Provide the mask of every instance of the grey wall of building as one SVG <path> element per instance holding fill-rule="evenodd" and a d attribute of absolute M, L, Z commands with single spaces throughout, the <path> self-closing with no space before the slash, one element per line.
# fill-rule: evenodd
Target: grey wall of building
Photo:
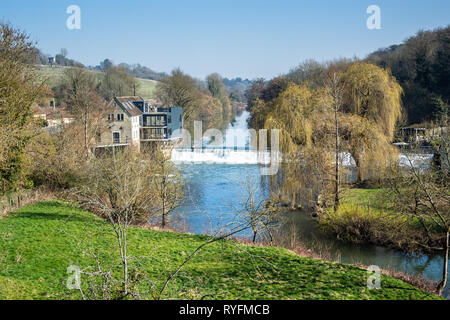
<path fill-rule="evenodd" d="M 168 117 L 170 116 L 171 119 L 170 124 L 168 120 L 167 126 L 167 130 L 168 138 L 171 139 L 178 139 L 182 138 L 182 134 L 181 130 L 183 127 L 183 123 L 182 108 L 180 107 L 172 107 L 174 108 L 169 108 L 169 112 L 167 113 Z"/>

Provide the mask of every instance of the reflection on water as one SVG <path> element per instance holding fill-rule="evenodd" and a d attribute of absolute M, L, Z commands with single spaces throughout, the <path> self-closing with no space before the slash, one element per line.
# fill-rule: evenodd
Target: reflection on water
<path fill-rule="evenodd" d="M 305 212 L 292 212 L 290 218 L 285 227 L 295 225 L 295 232 L 299 236 L 301 243 L 305 245 L 308 249 L 319 252 L 325 248 L 332 257 L 340 257 L 341 263 L 359 263 L 365 265 L 376 265 L 382 268 L 395 270 L 415 275 L 421 275 L 434 281 L 439 281 L 442 277 L 443 255 L 414 255 L 416 256 L 406 255 L 400 251 L 373 245 L 361 245 L 344 243 L 326 235 L 319 229 L 317 223 L 311 215 Z M 445 293 L 447 297 L 449 293 L 448 284 Z M 292 228 L 287 231 L 292 233 Z"/>
<path fill-rule="evenodd" d="M 216 164 L 200 163 L 202 164 L 177 163 L 186 182 L 186 191 L 185 202 L 173 215 L 182 217 L 182 221 L 188 225 L 188 231 L 200 234 L 211 234 L 218 231 L 226 224 L 241 219 L 236 214 L 246 196 L 243 186 L 247 178 L 259 182 L 262 187 L 264 182 L 261 177 L 258 165 Z M 376 265 L 382 268 L 387 268 L 416 275 L 422 275 L 427 278 L 436 281 L 441 280 L 442 272 L 443 256 L 438 255 L 432 256 L 423 255 L 418 257 L 406 255 L 399 251 L 371 245 L 355 245 L 342 243 L 323 234 L 310 214 L 303 212 L 291 212 L 282 229 L 282 233 L 288 238 L 295 234 L 306 247 L 315 251 L 321 251 L 324 247 L 331 256 L 339 256 L 342 263 L 359 263 L 365 265 Z M 237 118 L 237 123 L 242 126 L 246 125 L 246 121 L 242 120 L 249 115 L 245 113 Z M 261 187 L 256 196 L 260 198 L 267 196 L 267 192 Z M 250 237 L 249 232 L 237 235 L 243 237 Z M 445 294 L 448 298 L 449 290 L 448 285 Z"/>
<path fill-rule="evenodd" d="M 175 214 L 183 214 L 183 219 L 188 225 L 188 231 L 195 233 L 202 234 L 206 233 L 211 234 L 220 230 L 230 223 L 241 221 L 239 217 L 239 210 L 246 199 L 245 184 L 247 178 L 252 180 L 259 178 L 260 170 L 257 165 L 229 165 L 207 164 L 178 164 L 186 183 L 185 194 L 186 192 L 184 204 L 176 210 Z M 263 198 L 261 189 L 255 196 L 258 198 Z M 245 233 L 240 233 L 240 236 L 245 236 Z"/>

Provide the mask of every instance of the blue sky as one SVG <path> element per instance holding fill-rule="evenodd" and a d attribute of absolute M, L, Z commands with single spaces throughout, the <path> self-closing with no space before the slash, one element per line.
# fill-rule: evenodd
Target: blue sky
<path fill-rule="evenodd" d="M 450 0 L 429 0 L 425 1 L 407 0 L 250 0 L 94 0 L 19 0 L 9 1 L 1 0 L 0 5 L 0 20 L 10 23 L 26 31 L 44 52 L 54 55 L 62 48 L 68 48 L 69 56 L 87 65 L 96 65 L 105 58 L 109 58 L 115 62 L 140 63 L 158 71 L 168 72 L 177 67 L 194 76 L 202 78 L 211 72 L 218 72 L 226 77 L 271 78 L 287 71 L 306 59 L 312 58 L 321 61 L 341 57 L 363 57 L 376 49 L 401 42 L 421 29 L 430 29 L 450 24 Z M 66 10 L 69 5 L 78 5 L 81 9 L 81 30 L 69 30 L 66 26 L 67 15 Z M 366 26 L 368 16 L 366 8 L 373 3 L 381 8 L 381 30 L 368 30 Z"/>

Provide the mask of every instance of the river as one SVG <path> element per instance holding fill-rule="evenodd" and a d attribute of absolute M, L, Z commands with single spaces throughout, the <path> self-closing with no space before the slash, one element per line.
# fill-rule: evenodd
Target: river
<path fill-rule="evenodd" d="M 264 186 L 264 178 L 260 173 L 260 166 L 255 163 L 250 153 L 243 154 L 243 151 L 227 151 L 209 150 L 195 155 L 191 153 L 177 154 L 173 157 L 182 174 L 186 184 L 185 201 L 173 214 L 177 227 L 189 232 L 200 234 L 212 234 L 234 221 L 240 221 L 238 212 L 242 207 L 242 203 L 246 196 L 243 185 L 248 181 Z M 400 251 L 372 245 L 360 245 L 343 243 L 324 234 L 319 229 L 316 222 L 308 212 L 293 212 L 283 227 L 283 232 L 287 239 L 294 234 L 308 248 L 314 251 L 321 251 L 325 249 L 331 256 L 338 257 L 342 263 L 357 263 L 369 266 L 373 265 L 415 275 L 419 275 L 438 282 L 442 276 L 443 255 L 425 255 L 415 256 L 407 255 Z M 248 112 L 243 111 L 229 127 L 225 136 L 227 147 L 245 147 L 248 143 L 248 137 L 244 134 L 247 127 Z M 256 190 L 256 197 L 263 198 L 267 196 L 267 192 L 261 187 Z M 233 130 L 239 130 L 241 137 L 237 138 L 232 134 Z M 447 285 L 444 295 L 448 298 L 450 285 Z M 249 237 L 249 233 L 239 233 L 239 237 Z"/>

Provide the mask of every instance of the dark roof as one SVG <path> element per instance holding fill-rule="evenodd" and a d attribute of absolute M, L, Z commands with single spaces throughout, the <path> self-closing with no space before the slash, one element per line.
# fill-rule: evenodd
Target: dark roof
<path fill-rule="evenodd" d="M 125 111 L 131 116 L 138 116 L 142 115 L 142 112 L 135 106 L 134 102 L 143 102 L 144 100 L 142 97 L 138 96 L 126 96 L 124 97 L 117 97 L 115 98 L 115 102 Z"/>

